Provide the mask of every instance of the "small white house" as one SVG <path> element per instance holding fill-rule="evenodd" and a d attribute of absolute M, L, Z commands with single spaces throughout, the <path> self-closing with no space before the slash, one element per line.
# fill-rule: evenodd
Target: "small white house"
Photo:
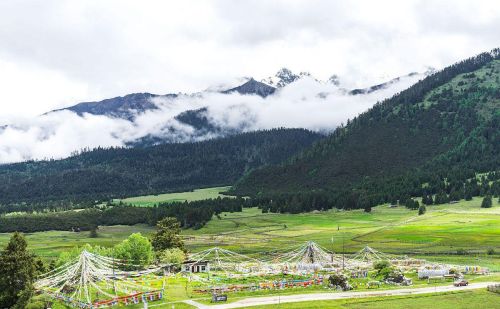
<path fill-rule="evenodd" d="M 210 268 L 209 262 L 207 261 L 185 261 L 182 266 L 182 271 L 192 273 L 209 272 Z"/>

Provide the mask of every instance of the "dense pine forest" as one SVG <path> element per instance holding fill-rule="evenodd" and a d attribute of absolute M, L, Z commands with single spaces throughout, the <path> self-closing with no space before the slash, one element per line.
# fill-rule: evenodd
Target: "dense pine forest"
<path fill-rule="evenodd" d="M 463 198 L 480 193 L 476 188 L 476 173 L 498 171 L 500 163 L 500 50 L 496 49 L 458 63 L 424 79 L 408 89 L 376 105 L 368 111 L 349 121 L 324 140 L 282 164 L 260 168 L 245 176 L 233 189 L 233 193 L 252 196 L 278 203 L 278 197 L 285 201 L 279 211 L 290 211 L 297 212 L 325 207 L 315 206 L 313 200 L 326 201 L 327 207 L 352 208 L 367 208 L 385 202 L 405 201 L 414 196 L 428 196 L 439 193 Z M 496 173 L 492 173 L 493 183 L 483 182 L 483 194 L 499 195 Z M 278 208 L 269 204 L 266 209 Z"/>
<path fill-rule="evenodd" d="M 144 148 L 119 148 L 90 150 L 62 160 L 34 161 L 0 166 L 0 212 L 29 211 L 40 209 L 70 209 L 75 202 L 80 207 L 93 204 L 97 200 L 101 200 L 138 195 L 190 190 L 195 188 L 227 185 L 231 185 L 243 175 L 253 169 L 264 165 L 280 163 L 324 136 L 302 129 L 274 129 L 265 131 L 250 132 L 229 137 L 194 143 L 168 144 Z"/>

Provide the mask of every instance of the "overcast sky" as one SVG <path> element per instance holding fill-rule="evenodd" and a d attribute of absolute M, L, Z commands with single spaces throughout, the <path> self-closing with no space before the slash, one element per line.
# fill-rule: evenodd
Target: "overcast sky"
<path fill-rule="evenodd" d="M 273 74 L 282 66 L 296 71 L 308 71 L 321 79 L 337 73 L 344 85 L 361 86 L 432 66 L 438 68 L 500 45 L 500 6 L 497 1 L 314 1 L 272 0 L 218 1 L 102 1 L 0 0 L 0 120 L 37 115 L 49 110 L 87 100 L 97 100 L 134 92 L 170 93 L 175 92 L 195 92 L 236 77 L 251 76 L 260 79 Z"/>

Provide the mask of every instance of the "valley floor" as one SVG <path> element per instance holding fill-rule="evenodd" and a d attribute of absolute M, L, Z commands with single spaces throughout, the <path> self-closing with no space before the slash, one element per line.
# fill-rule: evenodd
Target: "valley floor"
<path fill-rule="evenodd" d="M 465 265 L 480 265 L 500 272 L 500 207 L 496 201 L 494 207 L 489 209 L 480 208 L 481 198 L 475 198 L 471 201 L 464 201 L 454 204 L 427 207 L 427 213 L 421 216 L 403 207 L 391 208 L 387 205 L 375 206 L 370 214 L 359 210 L 349 211 L 334 210 L 301 214 L 284 214 L 262 213 L 258 208 L 247 208 L 239 213 L 222 213 L 219 218 L 215 217 L 202 228 L 198 230 L 184 230 L 183 235 L 189 250 L 194 252 L 217 246 L 256 257 L 274 250 L 298 245 L 311 240 L 339 254 L 343 252 L 350 254 L 357 252 L 366 245 L 386 253 L 422 258 L 434 261 Z M 87 243 L 94 245 L 111 246 L 124 239 L 134 232 L 140 232 L 145 235 L 151 234 L 155 228 L 145 225 L 134 226 L 101 226 L 98 231 L 98 238 L 90 238 L 88 232 L 51 231 L 26 234 L 30 249 L 40 256 L 50 259 L 75 246 L 81 246 Z M 4 246 L 10 235 L 0 233 L 0 246 Z M 494 254 L 487 255 L 488 250 Z"/>
<path fill-rule="evenodd" d="M 500 229 L 500 208 L 497 201 L 491 209 L 480 209 L 481 198 L 476 198 L 471 201 L 464 201 L 454 204 L 427 207 L 427 213 L 421 216 L 403 207 L 392 208 L 387 205 L 380 205 L 368 213 L 359 210 L 351 211 L 332 210 L 302 214 L 284 214 L 262 213 L 258 208 L 247 208 L 238 213 L 222 213 L 219 217 L 215 217 L 202 228 L 198 230 L 189 229 L 182 232 L 188 249 L 193 252 L 217 246 L 255 257 L 260 257 L 278 249 L 282 250 L 311 240 L 339 254 L 354 254 L 366 245 L 385 253 L 422 258 L 432 261 L 463 265 L 479 265 L 488 268 L 495 273 L 489 276 L 467 276 L 473 286 L 489 281 L 500 281 Z M 269 297 L 290 297 L 296 301 L 285 305 L 261 303 L 262 308 L 281 307 L 286 308 L 426 308 L 438 303 L 437 308 L 469 308 L 473 303 L 492 309 L 499 299 L 499 295 L 481 290 L 470 290 L 459 292 L 448 282 L 426 284 L 426 280 L 414 280 L 414 285 L 409 289 L 440 290 L 447 292 L 438 294 L 405 295 L 381 297 L 395 292 L 398 287 L 387 287 L 377 290 L 374 297 L 367 298 L 343 299 L 340 294 L 321 287 L 309 289 L 294 289 L 286 291 L 238 292 L 230 295 L 230 305 L 246 298 Z M 90 238 L 89 232 L 76 232 L 54 231 L 26 234 L 30 248 L 37 254 L 51 260 L 67 249 L 89 243 L 93 245 L 112 246 L 136 231 L 148 236 L 155 228 L 144 225 L 131 226 L 104 226 L 99 228 L 97 238 Z M 189 292 L 185 278 L 170 278 L 166 292 L 167 297 L 162 303 L 151 303 L 150 308 L 193 308 L 182 301 L 190 299 L 205 305 L 209 305 L 209 295 L 195 295 Z M 303 299 L 292 296 L 293 295 L 313 294 L 336 295 L 330 298 L 307 296 Z M 0 234 L 0 246 L 8 241 L 9 234 Z M 163 195 L 161 199 L 171 199 L 172 195 Z M 362 289 L 352 293 L 368 293 Z M 141 203 L 150 203 L 145 196 Z M 316 301 L 300 302 L 312 298 Z M 214 190 L 203 193 L 213 194 Z"/>
<path fill-rule="evenodd" d="M 481 198 L 476 198 L 471 201 L 464 201 L 454 204 L 427 207 L 427 213 L 421 216 L 403 207 L 391 208 L 386 204 L 374 208 L 370 214 L 360 210 L 348 211 L 334 210 L 301 214 L 262 214 L 258 208 L 245 209 L 240 213 L 224 213 L 219 219 L 215 218 L 200 230 L 186 230 L 184 233 L 189 249 L 196 251 L 217 245 L 237 252 L 258 257 L 277 248 L 283 249 L 311 240 L 339 254 L 343 252 L 350 254 L 357 252 L 366 245 L 386 253 L 422 258 L 435 261 L 466 265 L 481 265 L 500 272 L 500 228 L 500 207 L 496 205 L 488 210 L 480 208 Z M 486 255 L 488 249 L 492 249 L 496 254 Z"/>

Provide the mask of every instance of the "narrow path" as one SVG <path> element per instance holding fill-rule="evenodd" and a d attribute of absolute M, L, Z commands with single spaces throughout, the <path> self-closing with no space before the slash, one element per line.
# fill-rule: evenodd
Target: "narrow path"
<path fill-rule="evenodd" d="M 276 296 L 260 297 L 248 298 L 231 303 L 216 305 L 207 305 L 199 303 L 193 300 L 186 300 L 185 303 L 203 309 L 224 309 L 248 307 L 262 305 L 271 305 L 283 303 L 322 300 L 331 300 L 351 298 L 361 298 L 379 296 L 387 296 L 408 295 L 434 293 L 455 291 L 476 289 L 485 288 L 489 285 L 495 284 L 499 284 L 499 282 L 482 282 L 478 283 L 472 283 L 467 286 L 461 287 L 454 287 L 453 285 L 418 288 L 410 288 L 389 290 L 354 292 L 323 293 Z"/>

